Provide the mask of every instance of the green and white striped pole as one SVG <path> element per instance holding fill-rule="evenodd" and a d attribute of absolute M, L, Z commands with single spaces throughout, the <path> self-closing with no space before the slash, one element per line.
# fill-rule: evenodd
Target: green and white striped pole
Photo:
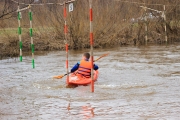
<path fill-rule="evenodd" d="M 20 60 L 22 63 L 22 42 L 21 35 L 22 31 L 21 28 L 21 24 L 20 20 L 21 18 L 21 14 L 20 9 L 18 4 L 18 31 L 19 39 L 20 53 Z"/>
<path fill-rule="evenodd" d="M 30 6 L 29 7 L 29 15 L 30 23 L 30 27 L 29 31 L 30 33 L 31 43 L 32 57 L 32 67 L 35 68 L 34 57 L 34 48 L 33 39 L 33 35 L 32 22 L 32 14 Z"/>

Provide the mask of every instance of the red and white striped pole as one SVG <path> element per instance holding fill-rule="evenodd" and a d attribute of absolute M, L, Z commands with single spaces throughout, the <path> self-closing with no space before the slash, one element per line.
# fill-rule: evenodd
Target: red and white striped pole
<path fill-rule="evenodd" d="M 92 7 L 92 0 L 89 0 L 89 4 L 90 10 L 89 9 L 90 19 L 90 38 L 91 52 L 91 59 L 90 57 L 91 61 L 91 81 L 92 79 L 91 84 L 91 92 L 94 92 L 94 79 L 93 75 L 94 69 L 93 70 L 94 66 L 93 60 L 94 62 L 93 57 L 93 17 L 92 12 L 93 14 Z"/>
<path fill-rule="evenodd" d="M 69 80 L 68 67 L 68 48 L 67 35 L 67 23 L 66 19 L 67 15 L 66 10 L 66 4 L 64 1 L 64 19 L 65 23 L 64 27 L 65 41 L 66 57 L 66 64 L 67 76 L 66 83 L 69 84 Z"/>

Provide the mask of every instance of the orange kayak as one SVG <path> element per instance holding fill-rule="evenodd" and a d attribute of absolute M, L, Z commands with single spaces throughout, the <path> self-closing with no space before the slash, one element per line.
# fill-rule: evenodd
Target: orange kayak
<path fill-rule="evenodd" d="M 83 76 L 79 75 L 74 74 L 76 73 L 71 73 L 69 77 L 69 84 L 82 85 L 87 85 L 91 83 L 91 78 L 87 78 Z M 94 69 L 94 81 L 98 81 L 97 80 L 99 74 L 98 70 L 95 71 Z"/>

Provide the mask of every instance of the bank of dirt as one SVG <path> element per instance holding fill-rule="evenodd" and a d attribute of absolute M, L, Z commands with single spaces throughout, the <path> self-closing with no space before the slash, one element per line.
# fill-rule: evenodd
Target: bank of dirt
<path fill-rule="evenodd" d="M 18 57 L 20 53 L 19 39 L 16 37 L 12 37 L 8 38 L 1 38 L 0 41 L 0 59 L 2 59 L 10 57 Z M 34 48 L 35 52 L 38 51 L 48 51 L 65 50 L 65 41 L 61 39 L 53 39 L 37 38 L 33 38 Z M 102 48 L 109 47 L 120 46 L 133 45 L 134 43 L 134 41 L 132 40 L 125 41 L 124 39 L 120 40 L 121 39 L 118 39 L 109 41 L 111 40 L 97 41 L 95 40 L 94 44 L 94 48 Z M 79 49 L 90 48 L 90 45 L 89 40 L 85 40 L 81 41 L 76 41 L 76 44 L 70 41 L 68 44 L 69 49 Z M 22 51 L 25 52 L 31 51 L 31 43 L 30 38 L 26 37 L 29 39 L 23 39 L 22 42 Z"/>
<path fill-rule="evenodd" d="M 5 38 L 0 40 L 0 47 L 1 45 L 0 49 L 1 53 L 0 51 L 0 59 L 2 59 L 10 57 L 18 57 L 19 55 L 20 48 L 19 45 L 19 41 L 18 39 L 14 37 L 15 38 L 11 38 L 8 40 L 7 38 L 5 41 Z M 37 38 L 33 40 L 34 45 L 35 47 L 35 51 L 43 51 L 60 50 L 64 50 L 64 42 L 61 40 L 53 40 L 41 39 L 37 39 Z M 25 39 L 23 40 L 22 41 L 22 51 L 24 52 L 31 51 L 31 43 L 30 39 Z"/>
<path fill-rule="evenodd" d="M 20 40 L 16 37 L 11 37 L 7 38 L 0 38 L 0 59 L 2 59 L 10 57 L 18 57 L 20 52 L 19 41 Z M 65 50 L 65 41 L 61 39 L 50 39 L 36 37 L 34 38 L 33 39 L 35 53 L 37 51 L 48 51 Z M 103 41 L 97 41 L 95 40 L 94 44 L 94 48 L 102 48 L 109 47 L 120 46 L 137 45 L 137 46 L 146 44 L 144 40 L 138 40 L 135 38 L 125 39 L 117 38 L 113 40 Z M 82 40 L 85 42 L 79 41 L 79 43 L 77 44 L 72 44 L 74 43 L 70 41 L 68 42 L 69 48 L 70 49 L 77 49 L 86 48 L 90 48 L 89 41 L 85 40 Z M 23 38 L 22 43 L 22 51 L 25 52 L 31 51 L 31 42 L 30 38 L 27 37 L 27 39 Z M 148 39 L 147 44 L 166 44 L 166 42 L 163 40 L 158 39 L 152 40 L 154 39 Z M 180 42 L 177 40 L 169 40 L 167 43 L 167 44 L 171 44 L 178 43 Z"/>

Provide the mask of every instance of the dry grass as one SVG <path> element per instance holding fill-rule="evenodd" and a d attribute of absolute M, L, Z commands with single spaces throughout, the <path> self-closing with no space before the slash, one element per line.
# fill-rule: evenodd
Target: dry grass
<path fill-rule="evenodd" d="M 137 21 L 138 18 L 143 18 L 145 11 L 140 7 L 140 4 L 134 4 L 126 2 L 121 2 L 110 0 L 93 0 L 93 23 L 94 43 L 94 47 L 100 47 L 120 45 L 126 45 L 133 44 L 140 45 L 145 44 L 145 21 Z M 63 7 L 58 5 L 47 5 L 43 6 L 32 6 L 33 18 L 33 26 L 35 50 L 64 50 L 64 39 L 65 41 L 64 32 L 64 28 Z M 67 12 L 68 37 L 67 38 L 70 49 L 90 48 L 89 35 L 89 0 L 77 0 L 74 4 L 74 11 L 69 13 Z M 180 33 L 180 13 L 180 6 L 170 6 L 172 5 L 176 5 L 180 3 L 179 0 L 168 1 L 158 0 L 145 1 L 143 0 L 136 0 L 133 2 L 145 3 L 147 7 L 158 10 L 163 10 L 163 5 L 169 5 L 166 8 L 167 22 L 166 20 L 167 29 L 168 41 L 180 41 L 180 35 L 177 33 Z M 19 49 L 18 36 L 17 30 L 18 24 L 17 17 L 17 13 L 12 13 L 5 17 L 11 17 L 7 19 L 0 18 L 0 39 L 1 51 L 7 51 L 9 47 L 14 48 L 8 52 L 14 56 Z M 156 18 L 155 20 L 148 19 L 147 23 L 148 25 L 148 43 L 158 43 L 162 44 L 165 40 L 164 38 L 165 34 L 164 29 L 164 20 L 157 14 L 151 11 L 147 11 L 147 13 L 153 13 Z M 27 51 L 30 50 L 29 22 L 28 11 L 23 11 L 21 20 L 22 32 L 23 50 Z M 0 7 L 0 17 L 4 10 L 6 12 L 17 9 L 17 4 L 13 4 L 10 0 L 8 4 L 8 1 L 5 8 L 3 2 L 1 2 Z M 1 56 L 7 55 L 7 52 L 1 52 Z M 162 4 L 162 6 L 158 5 L 149 5 L 152 4 Z M 21 8 L 25 7 L 24 5 L 20 5 Z M 11 8 L 6 7 L 10 4 Z M 136 19 L 132 22 L 132 18 Z M 62 2 L 61 0 L 56 2 Z"/>

